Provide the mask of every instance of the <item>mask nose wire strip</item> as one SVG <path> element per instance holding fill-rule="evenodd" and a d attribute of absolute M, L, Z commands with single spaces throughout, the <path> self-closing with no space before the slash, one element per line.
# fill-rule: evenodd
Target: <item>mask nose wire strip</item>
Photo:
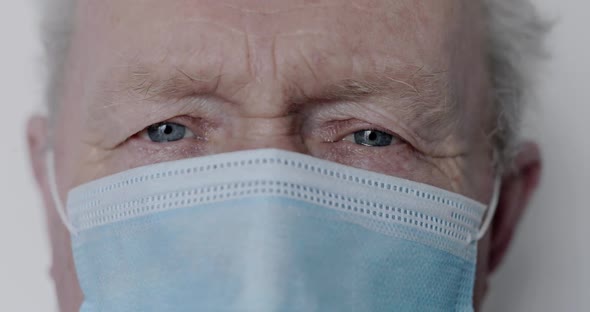
<path fill-rule="evenodd" d="M 65 212 L 64 207 L 60 199 L 59 194 L 57 187 L 57 183 L 55 171 L 55 167 L 54 154 L 52 150 L 48 150 L 46 157 L 46 169 L 48 177 L 48 182 L 52 199 L 59 216 L 62 222 L 73 236 L 77 234 L 77 232 L 74 227 L 69 221 Z"/>
<path fill-rule="evenodd" d="M 72 235 L 76 235 L 77 233 L 76 229 L 69 221 L 62 203 L 59 196 L 55 171 L 55 167 L 54 154 L 52 150 L 48 150 L 46 157 L 46 168 L 48 176 L 48 182 L 52 199 L 59 216 L 64 225 Z M 494 183 L 493 195 L 489 206 L 488 207 L 484 221 L 474 241 L 478 241 L 484 237 L 491 224 L 496 211 L 500 195 L 501 181 L 501 177 L 497 176 Z"/>
<path fill-rule="evenodd" d="M 484 237 L 490 226 L 494 217 L 498 204 L 500 195 L 501 187 L 501 176 L 497 174 L 494 184 L 494 188 L 492 198 L 487 210 L 487 212 L 483 223 L 474 241 L 478 241 Z"/>

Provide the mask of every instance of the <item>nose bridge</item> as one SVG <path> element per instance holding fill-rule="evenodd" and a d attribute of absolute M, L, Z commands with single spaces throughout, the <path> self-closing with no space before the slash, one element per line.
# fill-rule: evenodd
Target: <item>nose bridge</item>
<path fill-rule="evenodd" d="M 288 139 L 290 140 L 258 141 L 251 141 L 235 142 L 230 146 L 228 146 L 229 149 L 223 152 L 230 152 L 248 150 L 261 149 L 265 149 L 270 148 L 277 149 L 305 154 L 309 154 L 306 146 L 303 141 L 294 139 Z"/>
<path fill-rule="evenodd" d="M 231 134 L 227 140 L 223 145 L 223 151 L 227 152 L 257 149 L 272 148 L 307 154 L 308 150 L 300 130 L 298 116 L 293 114 L 288 116 L 278 117 L 247 118 L 241 117 L 233 123 Z"/>
<path fill-rule="evenodd" d="M 225 138 L 221 148 L 225 152 L 268 148 L 272 148 L 308 154 L 308 150 L 301 134 L 301 117 L 293 107 L 289 100 L 286 90 L 289 73 L 276 62 L 276 37 L 270 33 L 264 36 L 251 36 L 247 38 L 248 60 L 252 80 L 238 92 L 229 99 L 237 104 L 229 126 L 229 135 Z"/>

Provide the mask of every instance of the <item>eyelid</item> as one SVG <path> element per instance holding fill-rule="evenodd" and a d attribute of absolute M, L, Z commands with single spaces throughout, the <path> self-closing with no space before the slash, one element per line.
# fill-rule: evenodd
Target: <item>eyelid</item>
<path fill-rule="evenodd" d="M 307 111 L 305 124 L 309 130 L 304 134 L 308 137 L 321 139 L 325 142 L 332 141 L 337 141 L 334 137 L 334 129 L 326 129 L 334 127 L 328 124 L 348 122 L 352 124 L 356 123 L 365 124 L 367 128 L 374 128 L 394 135 L 413 148 L 422 153 L 431 149 L 432 140 L 424 140 L 417 129 L 418 125 L 409 125 L 413 121 L 400 118 L 404 115 L 398 114 L 391 110 L 384 110 L 384 106 L 362 101 L 364 102 L 337 102 L 315 107 Z M 389 101 L 386 98 L 379 101 Z"/>
<path fill-rule="evenodd" d="M 156 124 L 163 124 L 167 123 L 171 124 L 175 124 L 179 126 L 185 127 L 185 134 L 183 138 L 179 140 L 178 141 L 186 139 L 191 139 L 197 137 L 194 133 L 188 126 L 175 122 L 167 121 L 163 121 L 165 122 L 160 122 Z M 148 141 L 151 141 L 151 138 L 149 137 L 148 130 L 151 125 L 150 125 L 143 130 L 139 133 L 141 138 Z M 156 143 L 160 144 L 167 143 L 172 143 L 176 141 L 171 141 L 169 142 L 153 142 Z"/>
<path fill-rule="evenodd" d="M 406 142 L 398 136 L 389 132 L 376 129 L 362 129 L 353 132 L 346 136 L 342 139 L 339 141 L 344 141 L 353 143 L 357 144 L 356 142 L 355 141 L 355 135 L 357 132 L 364 131 L 377 131 L 392 136 L 392 140 L 391 144 L 382 147 L 398 145 Z M 357 145 L 362 145 L 364 144 L 359 144 Z"/>
<path fill-rule="evenodd" d="M 369 122 L 353 119 L 349 119 L 345 120 L 337 120 L 329 122 L 325 126 L 320 127 L 318 135 L 323 141 L 330 142 L 336 142 L 341 141 L 345 138 L 358 131 L 371 130 L 379 131 L 393 136 L 395 140 L 401 143 L 408 143 L 405 139 L 394 131 Z"/>
<path fill-rule="evenodd" d="M 199 139 L 206 140 L 206 136 L 208 132 L 205 128 L 208 127 L 203 125 L 202 119 L 189 116 L 178 116 L 165 120 L 156 122 L 146 126 L 139 132 L 134 135 L 146 140 L 151 141 L 147 133 L 149 127 L 156 124 L 167 123 L 177 124 L 186 128 L 185 138 L 179 141 L 186 139 Z M 170 143 L 178 142 L 177 140 L 173 142 L 167 142 Z"/>

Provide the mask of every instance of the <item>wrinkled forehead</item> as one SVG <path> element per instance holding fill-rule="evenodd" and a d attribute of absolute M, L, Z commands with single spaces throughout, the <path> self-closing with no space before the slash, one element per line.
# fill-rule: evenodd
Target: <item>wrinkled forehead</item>
<path fill-rule="evenodd" d="M 245 56 L 265 63 L 276 53 L 280 55 L 311 45 L 317 47 L 316 58 L 326 58 L 342 53 L 369 57 L 371 61 L 359 59 L 363 65 L 384 66 L 376 63 L 387 61 L 429 67 L 433 70 L 445 70 L 450 66 L 452 54 L 461 41 L 472 40 L 476 22 L 480 20 L 477 1 L 449 0 L 363 0 L 353 1 L 331 0 L 152 0 L 110 0 L 96 1 L 80 0 L 77 15 L 78 35 L 74 37 L 76 46 L 87 48 L 86 54 L 96 60 L 114 53 L 120 57 L 119 61 L 140 58 L 155 61 L 164 57 L 185 57 L 196 56 L 210 62 L 229 57 L 239 52 L 261 54 Z M 378 56 L 388 56 L 378 60 Z"/>

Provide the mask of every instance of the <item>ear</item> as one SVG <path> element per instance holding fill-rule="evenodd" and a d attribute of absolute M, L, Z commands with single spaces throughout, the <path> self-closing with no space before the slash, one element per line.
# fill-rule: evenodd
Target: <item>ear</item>
<path fill-rule="evenodd" d="M 47 178 L 45 164 L 45 151 L 48 145 L 48 125 L 47 118 L 42 116 L 37 115 L 30 118 L 27 127 L 27 140 L 29 151 L 29 155 L 35 179 L 39 188 L 40 188 L 45 206 L 49 205 L 48 199 L 50 199 L 50 194 L 47 182 Z"/>
<path fill-rule="evenodd" d="M 51 275 L 55 283 L 55 289 L 57 294 L 60 311 L 79 311 L 83 296 L 78 283 L 73 262 L 69 233 L 61 221 L 54 205 L 49 185 L 45 158 L 49 142 L 48 141 L 49 126 L 47 118 L 42 116 L 34 116 L 29 120 L 27 128 L 27 139 L 32 167 L 36 181 L 40 190 L 45 208 L 45 212 L 49 237 L 52 248 L 52 260 Z"/>
<path fill-rule="evenodd" d="M 48 178 L 45 158 L 49 142 L 49 129 L 47 117 L 37 115 L 30 118 L 27 127 L 27 139 L 29 150 L 31 165 L 38 188 L 41 194 L 44 206 L 48 232 L 52 247 L 55 265 L 56 249 L 63 248 L 59 241 L 64 239 L 63 226 L 56 211 L 51 194 Z"/>
<path fill-rule="evenodd" d="M 539 183 L 541 171 L 541 161 L 539 149 L 537 145 L 531 142 L 526 142 L 521 145 L 518 153 L 515 158 L 513 168 L 503 177 L 501 192 L 496 213 L 492 226 L 490 255 L 488 271 L 492 272 L 498 267 L 505 255 L 511 242 L 517 225 L 532 195 L 536 189 Z"/>

